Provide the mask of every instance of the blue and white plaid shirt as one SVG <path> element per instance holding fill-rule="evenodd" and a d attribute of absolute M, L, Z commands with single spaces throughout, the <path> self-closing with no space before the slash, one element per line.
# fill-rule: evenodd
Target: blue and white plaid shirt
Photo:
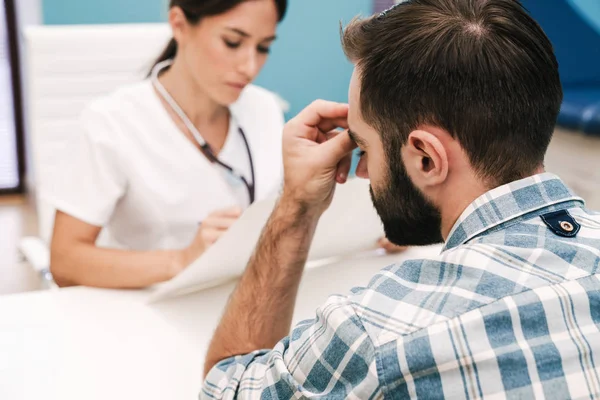
<path fill-rule="evenodd" d="M 317 312 L 316 319 L 301 323 L 274 348 L 221 361 L 208 375 L 201 398 L 246 398 L 279 399 L 300 398 L 403 399 L 408 398 L 497 399 L 538 398 L 561 399 L 592 399 L 600 396 L 600 214 L 585 210 L 582 200 L 574 196 L 555 175 L 542 174 L 496 188 L 477 199 L 464 211 L 451 232 L 442 253 L 436 258 L 413 260 L 385 268 L 364 288 L 354 288 L 349 295 L 334 295 Z"/>

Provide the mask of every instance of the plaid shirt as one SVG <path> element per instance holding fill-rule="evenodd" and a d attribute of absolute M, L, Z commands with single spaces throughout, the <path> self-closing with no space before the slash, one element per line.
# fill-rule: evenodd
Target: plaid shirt
<path fill-rule="evenodd" d="M 249 398 L 275 399 L 304 398 L 403 399 L 407 398 L 498 399 L 510 398 L 592 399 L 600 396 L 600 215 L 584 209 L 582 200 L 574 196 L 555 175 L 542 174 L 496 188 L 477 199 L 464 211 L 451 232 L 441 254 L 435 258 L 414 260 L 385 268 L 373 278 L 367 287 L 353 289 L 349 295 L 333 295 L 317 312 L 316 319 L 301 323 L 272 350 L 264 350 L 222 361 L 208 374 L 201 398 Z"/>

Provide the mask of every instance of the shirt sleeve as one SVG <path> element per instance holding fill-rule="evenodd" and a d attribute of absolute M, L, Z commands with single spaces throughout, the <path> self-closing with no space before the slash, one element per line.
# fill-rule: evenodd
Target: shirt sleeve
<path fill-rule="evenodd" d="M 40 190 L 42 197 L 58 210 L 70 215 L 92 225 L 103 226 L 109 221 L 117 202 L 125 192 L 126 180 L 118 155 L 119 146 L 115 139 L 118 136 L 111 125 L 108 117 L 88 107 L 82 114 L 79 125 L 80 131 L 74 133 L 72 139 L 60 149 L 61 155 L 54 170 L 49 179 L 42 183 Z"/>
<path fill-rule="evenodd" d="M 349 298 L 342 296 L 332 296 L 323 306 L 319 308 L 315 319 L 299 323 L 288 337 L 279 342 L 273 350 L 262 350 L 247 355 L 230 358 L 219 363 L 208 373 L 200 399 L 284 399 L 312 397 L 369 399 L 373 398 L 380 393 L 375 357 L 374 346 L 356 313 Z"/>

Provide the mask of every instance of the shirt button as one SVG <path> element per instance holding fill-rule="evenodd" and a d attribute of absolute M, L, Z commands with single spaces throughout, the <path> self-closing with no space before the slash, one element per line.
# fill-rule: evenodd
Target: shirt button
<path fill-rule="evenodd" d="M 559 224 L 562 229 L 567 232 L 573 232 L 575 228 L 574 227 L 572 224 L 566 221 L 561 221 Z"/>

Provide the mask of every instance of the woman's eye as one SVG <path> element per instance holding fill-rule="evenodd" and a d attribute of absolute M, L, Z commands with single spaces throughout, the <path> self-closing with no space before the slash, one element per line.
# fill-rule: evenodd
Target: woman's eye
<path fill-rule="evenodd" d="M 241 42 L 233 42 L 226 40 L 224 40 L 226 46 L 232 49 L 236 49 L 240 46 Z"/>
<path fill-rule="evenodd" d="M 363 150 L 359 150 L 357 154 L 358 158 L 361 158 L 367 153 Z"/>
<path fill-rule="evenodd" d="M 270 52 L 270 48 L 268 47 L 262 46 L 258 46 L 257 49 L 259 53 L 265 54 L 269 54 Z"/>

